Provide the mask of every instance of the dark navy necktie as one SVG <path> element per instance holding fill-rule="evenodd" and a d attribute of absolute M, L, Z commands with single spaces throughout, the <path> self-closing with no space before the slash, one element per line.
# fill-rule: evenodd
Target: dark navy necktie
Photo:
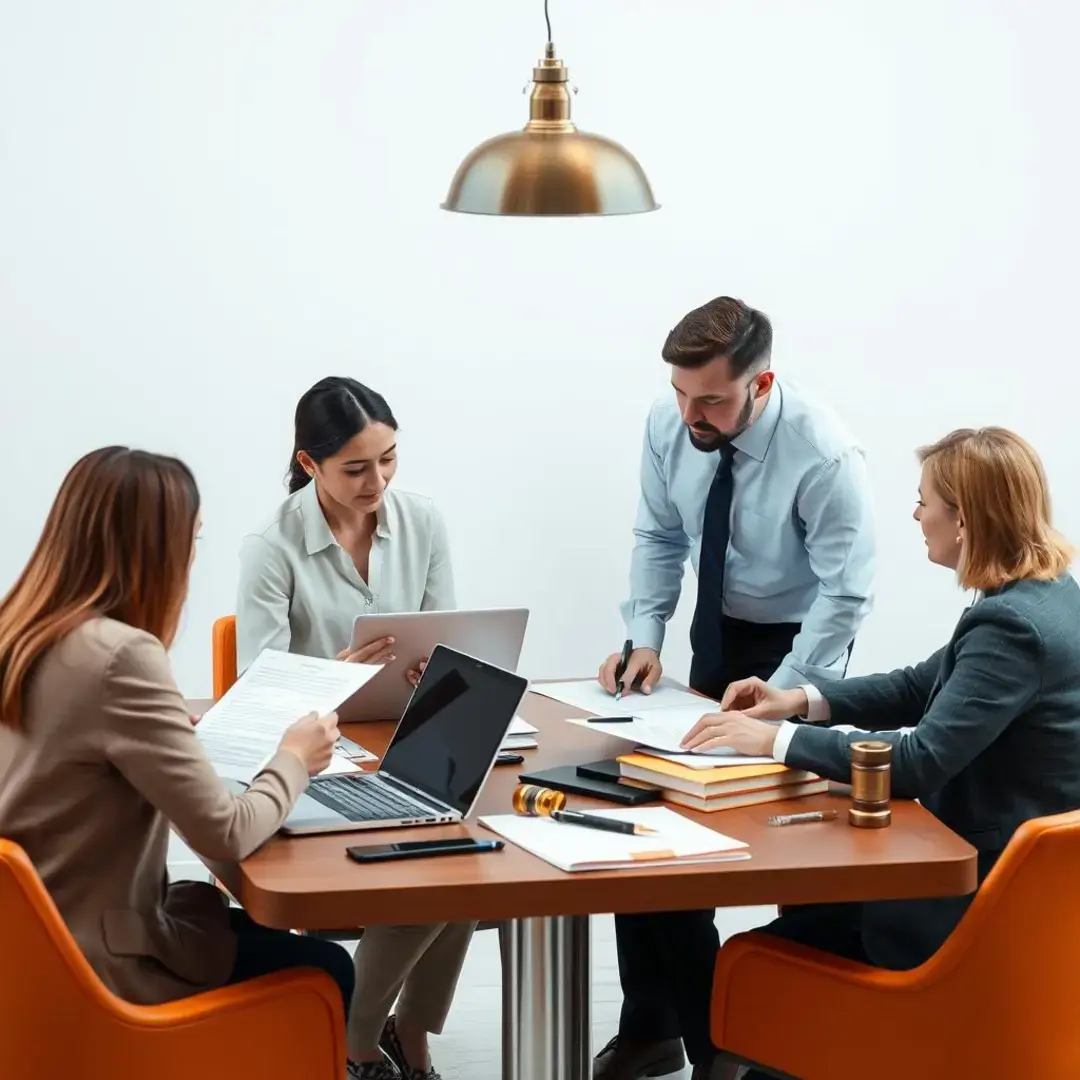
<path fill-rule="evenodd" d="M 698 571 L 698 595 L 690 635 L 693 654 L 692 683 L 708 681 L 711 674 L 717 672 L 722 665 L 723 595 L 725 561 L 730 538 L 730 524 L 733 489 L 732 462 L 736 448 L 728 442 L 719 449 L 719 462 L 708 493 L 704 516 Z"/>

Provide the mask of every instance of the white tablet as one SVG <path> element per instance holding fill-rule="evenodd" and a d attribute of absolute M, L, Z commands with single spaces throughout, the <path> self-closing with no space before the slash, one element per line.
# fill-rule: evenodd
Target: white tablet
<path fill-rule="evenodd" d="M 351 648 L 355 650 L 377 639 L 393 636 L 396 659 L 388 664 L 343 706 L 339 713 L 341 722 L 373 720 L 399 720 L 414 690 L 407 678 L 407 672 L 414 668 L 440 644 L 510 672 L 516 672 L 529 615 L 528 609 L 516 608 L 359 615 L 355 620 Z"/>

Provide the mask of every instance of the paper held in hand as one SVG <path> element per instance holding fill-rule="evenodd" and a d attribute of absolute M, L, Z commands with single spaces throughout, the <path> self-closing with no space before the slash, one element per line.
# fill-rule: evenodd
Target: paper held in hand
<path fill-rule="evenodd" d="M 546 862 L 568 872 L 638 868 L 659 865 L 684 865 L 746 859 L 750 857 L 747 844 L 717 832 L 667 808 L 659 807 L 590 811 L 602 816 L 648 826 L 656 830 L 654 835 L 628 835 L 557 822 L 548 818 L 509 814 L 480 817 L 480 824 Z"/>
<path fill-rule="evenodd" d="M 381 666 L 356 664 L 308 657 L 266 649 L 233 686 L 202 718 L 194 730 L 216 772 L 224 778 L 250 783 L 263 765 L 273 756 L 286 729 L 304 715 L 313 712 L 323 715 L 333 712 L 381 670 Z"/>

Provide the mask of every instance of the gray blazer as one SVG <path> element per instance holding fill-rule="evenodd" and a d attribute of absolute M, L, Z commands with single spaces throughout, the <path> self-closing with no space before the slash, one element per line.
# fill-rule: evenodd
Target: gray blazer
<path fill-rule="evenodd" d="M 1029 819 L 1080 809 L 1080 588 L 1069 574 L 1054 581 L 1017 581 L 984 596 L 963 613 L 948 644 L 922 663 L 885 674 L 820 683 L 819 689 L 830 706 L 829 724 L 872 728 L 873 734 L 800 724 L 785 756 L 786 763 L 844 783 L 850 779 L 850 742 L 870 737 L 893 743 L 892 786 L 895 797 L 915 798 L 979 851 L 979 882 L 984 879 L 1018 826 Z M 939 948 L 971 902 L 972 897 L 871 903 L 863 905 L 863 944 L 872 963 L 897 969 L 916 967 Z"/>
<path fill-rule="evenodd" d="M 213 770 L 199 744 L 160 641 L 116 620 L 95 619 L 74 630 L 44 657 L 30 681 L 23 739 L 0 739 L 0 834 L 24 847 L 66 923 L 96 973 L 114 993 L 138 1004 L 155 1004 L 223 985 L 232 973 L 236 947 L 223 895 L 207 882 L 168 883 L 166 864 L 170 822 L 196 852 L 221 860 L 239 860 L 252 852 L 276 831 L 309 780 L 301 760 L 289 752 L 279 752 L 243 795 L 232 795 Z"/>

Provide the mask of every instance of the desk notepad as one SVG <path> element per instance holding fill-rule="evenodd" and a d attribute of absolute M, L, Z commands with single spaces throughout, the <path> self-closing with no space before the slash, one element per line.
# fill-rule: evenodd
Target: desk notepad
<path fill-rule="evenodd" d="M 695 822 L 672 810 L 661 807 L 634 808 L 592 811 L 598 815 L 649 826 L 657 830 L 655 835 L 638 836 L 612 833 L 538 817 L 528 817 L 515 814 L 486 816 L 479 819 L 481 825 L 546 862 L 568 872 L 638 868 L 656 865 L 679 865 L 745 859 L 750 857 L 746 844 Z"/>

